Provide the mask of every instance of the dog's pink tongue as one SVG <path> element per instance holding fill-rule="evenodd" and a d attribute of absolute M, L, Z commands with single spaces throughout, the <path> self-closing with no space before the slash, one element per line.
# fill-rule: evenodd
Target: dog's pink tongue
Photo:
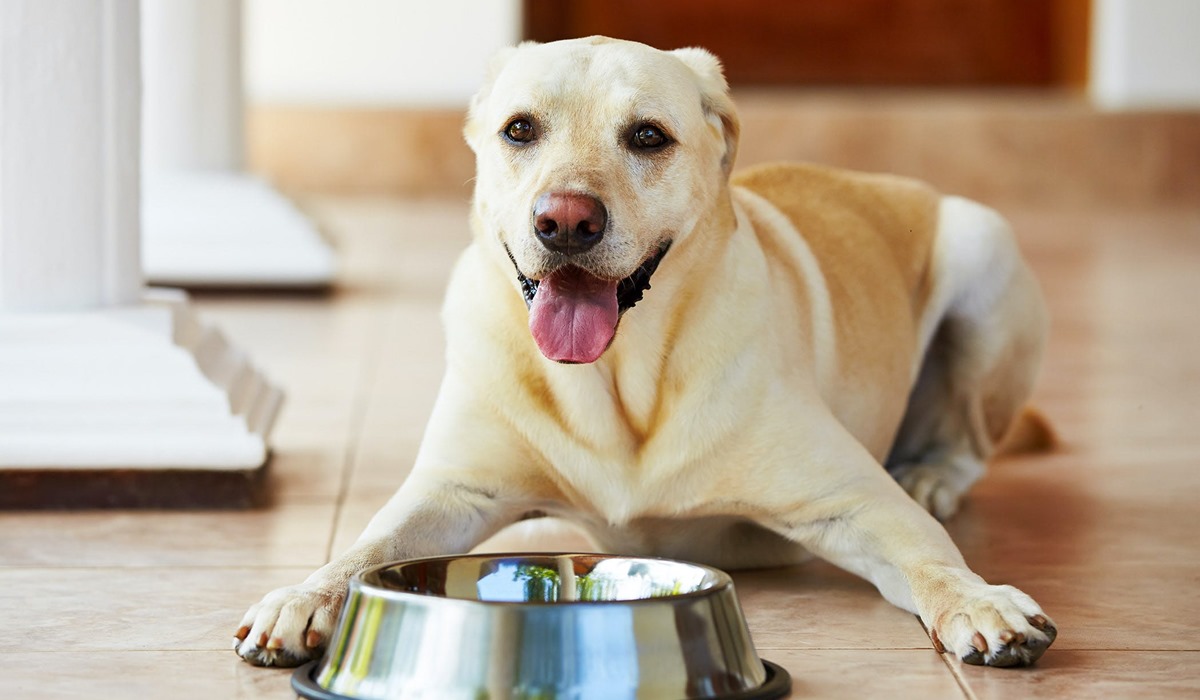
<path fill-rule="evenodd" d="M 589 363 L 599 358 L 613 338 L 618 320 L 617 282 L 600 279 L 577 267 L 567 266 L 556 271 L 541 280 L 530 308 L 530 330 L 541 352 L 549 359 L 560 362 Z"/>

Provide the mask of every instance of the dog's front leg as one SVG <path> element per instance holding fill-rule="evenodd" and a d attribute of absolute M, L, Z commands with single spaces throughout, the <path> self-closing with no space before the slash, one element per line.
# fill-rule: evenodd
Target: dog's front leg
<path fill-rule="evenodd" d="M 404 558 L 466 551 L 512 520 L 507 509 L 499 508 L 494 496 L 481 487 L 452 481 L 410 479 L 382 510 L 376 515 L 355 544 L 347 551 L 313 573 L 302 583 L 272 591 L 247 611 L 233 641 L 239 656 L 255 665 L 294 666 L 316 656 L 324 647 L 332 632 L 351 576 L 372 566 Z"/>
<path fill-rule="evenodd" d="M 295 666 L 319 655 L 332 634 L 350 577 L 367 568 L 399 559 L 465 552 L 530 510 L 533 494 L 525 489 L 524 465 L 531 463 L 509 431 L 493 419 L 487 410 L 471 401 L 467 390 L 448 377 L 442 388 L 413 472 L 389 502 L 377 513 L 353 546 L 298 584 L 272 591 L 247 611 L 234 637 L 234 650 L 250 664 L 269 666 Z"/>
<path fill-rule="evenodd" d="M 928 629 L 935 648 L 954 652 L 966 663 L 996 666 L 1028 665 L 1037 660 L 1056 637 L 1056 626 L 1031 597 L 1009 585 L 991 585 L 970 570 L 944 528 L 906 493 L 856 441 L 835 453 L 844 458 L 836 464 L 815 465 L 820 483 L 836 485 L 811 498 L 801 498 L 788 504 L 779 502 L 772 527 L 827 560 L 872 582 L 890 602 L 918 615 Z"/>

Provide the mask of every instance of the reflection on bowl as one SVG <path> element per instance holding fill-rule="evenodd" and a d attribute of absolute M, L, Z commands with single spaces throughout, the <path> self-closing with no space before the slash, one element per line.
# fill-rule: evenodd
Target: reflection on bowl
<path fill-rule="evenodd" d="M 324 659 L 297 670 L 292 682 L 298 692 L 309 698 L 399 699 L 560 698 L 608 700 L 627 698 L 774 698 L 787 694 L 791 681 L 784 670 L 757 658 L 729 576 L 717 569 L 671 560 L 606 556 L 533 554 L 442 557 L 407 561 L 368 570 L 353 578 L 340 622 Z"/>

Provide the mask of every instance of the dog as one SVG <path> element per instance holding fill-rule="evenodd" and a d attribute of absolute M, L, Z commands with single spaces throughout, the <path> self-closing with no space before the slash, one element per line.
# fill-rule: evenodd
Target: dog
<path fill-rule="evenodd" d="M 580 523 L 606 551 L 694 560 L 726 568 L 788 565 L 814 554 L 872 582 L 889 602 L 920 616 L 937 651 L 950 651 L 969 664 L 1031 665 L 1056 638 L 1056 625 L 1029 596 L 1010 586 L 991 585 L 971 571 L 937 518 L 950 517 L 1012 424 L 1021 416 L 1039 368 L 1048 322 L 1042 295 L 1004 220 L 991 209 L 911 180 L 807 165 L 767 165 L 733 175 L 740 126 L 719 61 L 701 48 L 662 51 L 632 42 L 593 37 L 545 44 L 525 43 L 498 53 L 468 111 L 464 134 L 478 161 L 471 217 L 474 238 L 455 267 L 444 304 L 448 368 L 411 474 L 351 548 L 298 585 L 270 592 L 246 614 L 233 640 L 236 653 L 253 664 L 289 666 L 317 657 L 331 636 L 348 581 L 357 572 L 391 560 L 467 551 L 502 528 L 529 516 L 550 515 Z"/>

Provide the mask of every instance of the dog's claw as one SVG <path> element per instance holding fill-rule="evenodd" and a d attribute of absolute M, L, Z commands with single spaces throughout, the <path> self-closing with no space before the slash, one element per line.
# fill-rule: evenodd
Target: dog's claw
<path fill-rule="evenodd" d="M 1014 632 L 1010 630 L 1006 630 L 999 635 L 1000 640 L 1006 645 L 1017 644 L 1024 644 L 1026 640 L 1026 636 L 1018 632 Z"/>
<path fill-rule="evenodd" d="M 984 665 L 988 662 L 986 658 L 988 649 L 988 645 L 986 640 L 981 633 L 977 632 L 972 637 L 970 649 L 967 654 L 962 657 L 962 661 L 968 664 L 975 665 Z"/>
<path fill-rule="evenodd" d="M 1056 638 L 1057 633 L 1057 629 L 1044 615 L 1035 615 L 1027 619 L 1030 624 L 1047 635 L 1051 642 Z"/>
<path fill-rule="evenodd" d="M 945 647 L 938 635 L 936 629 L 930 629 L 930 635 L 935 651 L 940 654 L 946 651 Z"/>

